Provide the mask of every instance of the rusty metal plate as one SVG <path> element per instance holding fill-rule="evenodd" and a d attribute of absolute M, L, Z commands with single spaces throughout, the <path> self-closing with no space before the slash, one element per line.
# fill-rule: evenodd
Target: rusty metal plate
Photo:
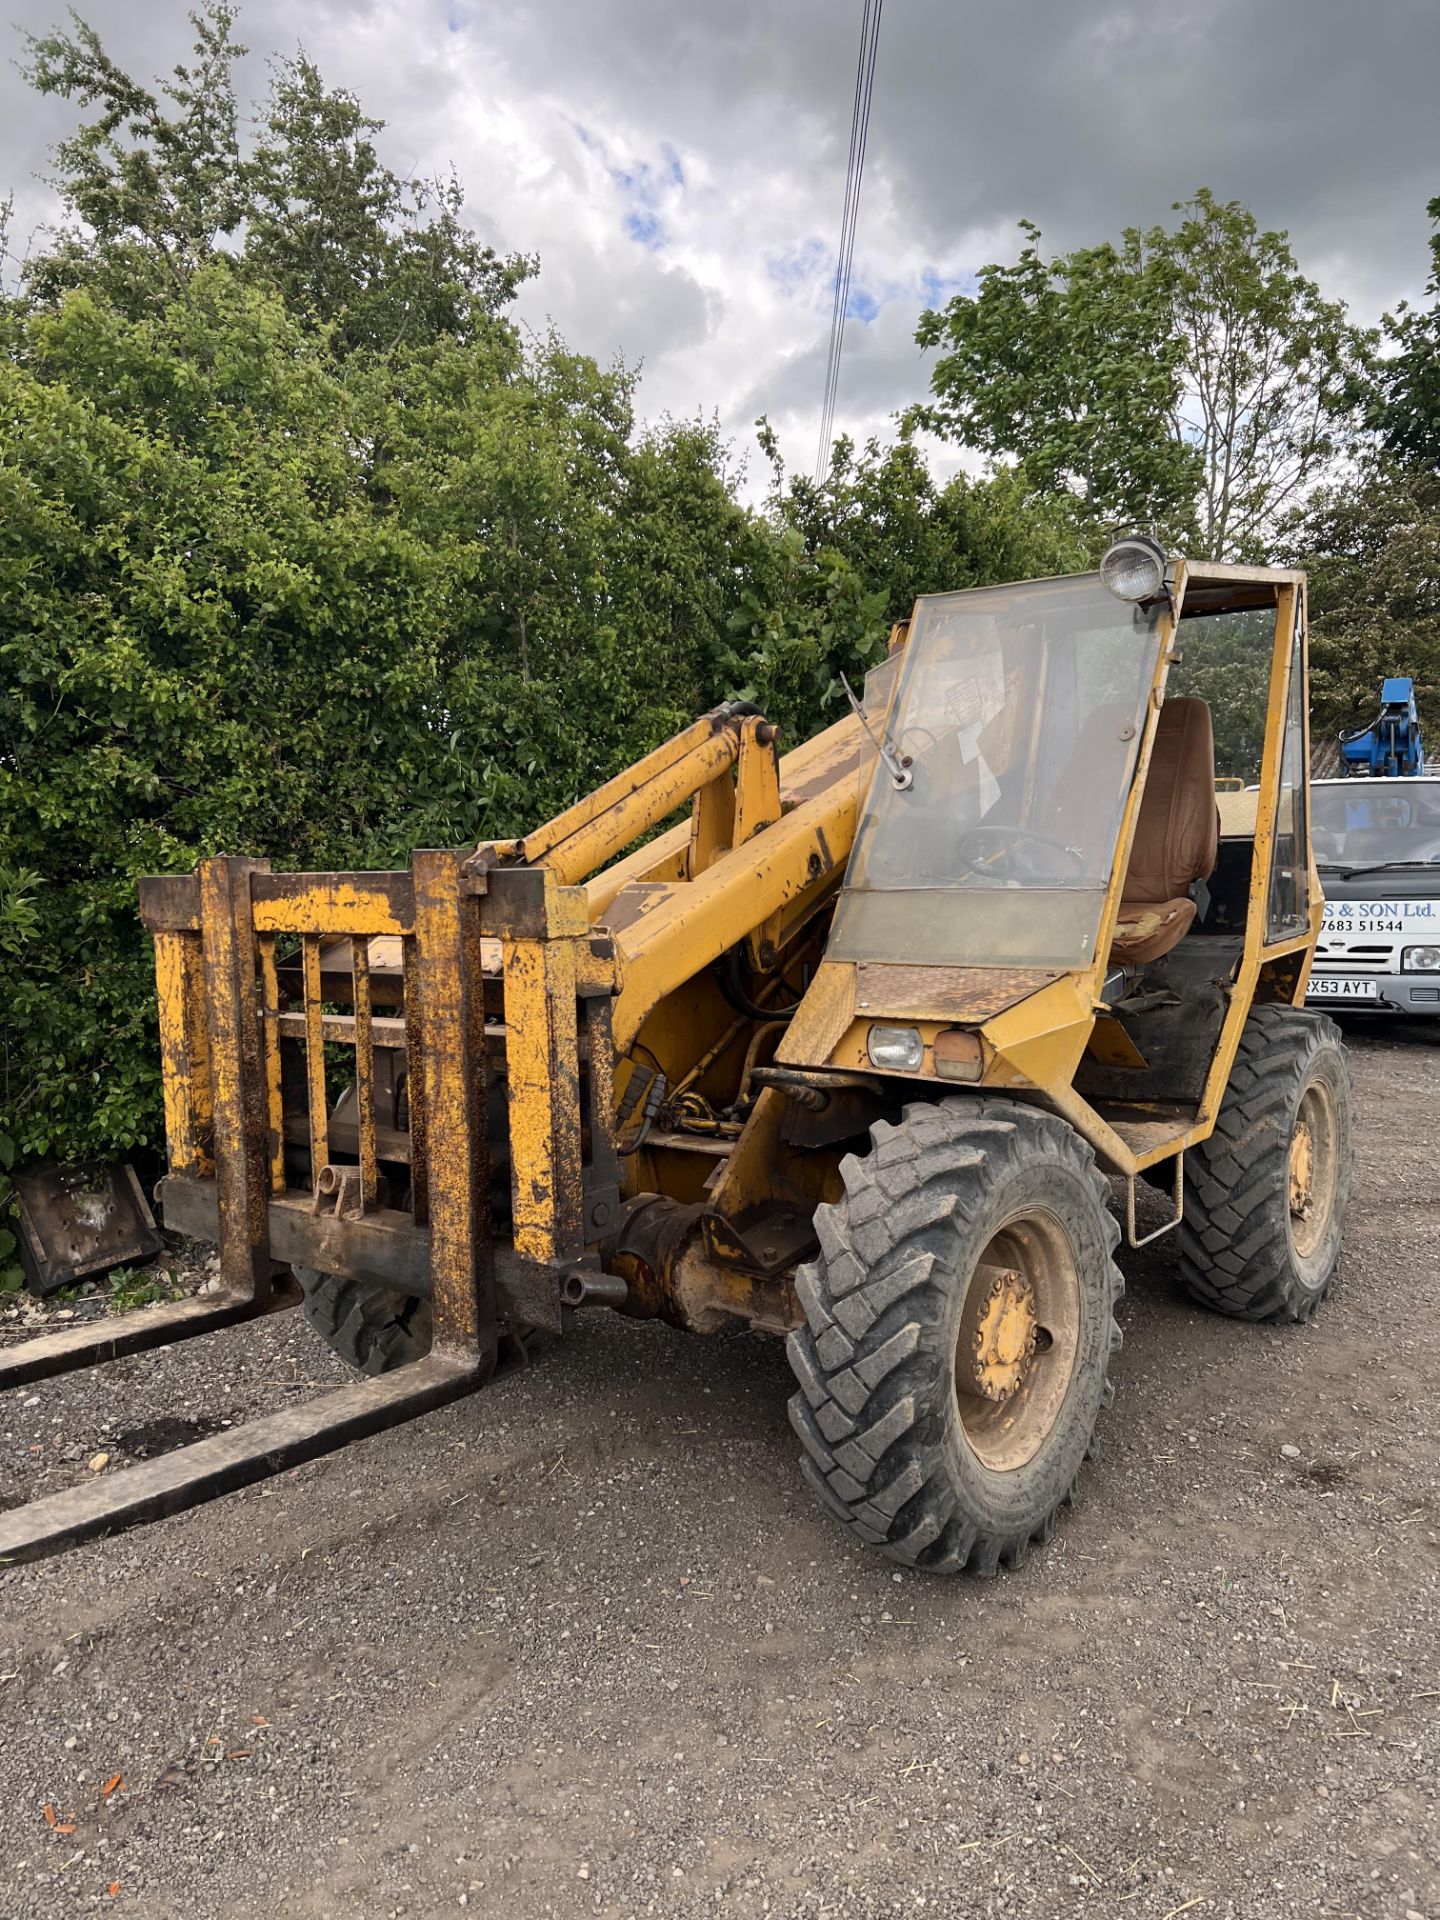
<path fill-rule="evenodd" d="M 896 1017 L 982 1022 L 1008 1009 L 1063 975 L 1060 971 L 991 967 L 972 968 L 904 965 L 864 962 L 857 966 L 856 1011 L 858 1016 L 885 1019 Z"/>
<path fill-rule="evenodd" d="M 163 1244 L 135 1173 L 127 1164 L 91 1161 L 62 1166 L 40 1165 L 12 1175 L 20 1223 L 19 1250 L 29 1290 L 41 1296 L 120 1265 L 152 1258 Z"/>

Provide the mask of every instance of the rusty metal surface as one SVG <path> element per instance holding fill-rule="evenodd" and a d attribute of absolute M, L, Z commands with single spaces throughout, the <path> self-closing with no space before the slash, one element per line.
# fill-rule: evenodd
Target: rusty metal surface
<path fill-rule="evenodd" d="M 251 887 L 255 928 L 261 931 L 364 935 L 402 935 L 410 930 L 413 911 L 411 875 L 405 872 L 270 873 L 256 874 Z"/>
<path fill-rule="evenodd" d="M 412 856 L 415 916 L 413 981 L 421 1012 L 424 1042 L 421 1055 L 428 1130 L 429 1212 L 435 1350 L 476 1353 L 493 1363 L 498 1338 L 490 1197 L 484 1004 L 481 970 L 479 900 L 462 885 L 462 853 L 424 850 Z"/>
<path fill-rule="evenodd" d="M 284 1141 L 283 1079 L 278 984 L 274 934 L 265 934 L 257 938 L 261 978 L 260 1027 L 265 1083 L 266 1122 L 266 1152 L 271 1192 L 282 1192 L 286 1184 Z"/>
<path fill-rule="evenodd" d="M 857 1017 L 884 1020 L 898 1017 L 916 1019 L 946 1019 L 980 1022 L 996 1016 L 1061 976 L 1059 971 L 993 967 L 970 968 L 861 962 L 856 969 L 855 1010 Z"/>
<path fill-rule="evenodd" d="M 376 1049 L 403 1052 L 407 1049 L 405 1018 L 398 1016 L 380 1016 L 372 1014 L 370 1025 L 371 1046 Z M 326 1043 L 353 1044 L 356 1036 L 356 1015 L 323 1013 L 321 1021 L 322 1038 Z M 306 1034 L 305 1015 L 284 1010 L 278 1016 L 276 1024 L 280 1038 L 304 1040 Z M 328 981 L 325 987 L 326 998 L 331 997 Z M 502 1030 L 497 1025 L 496 1034 Z"/>
<path fill-rule="evenodd" d="M 60 1166 L 42 1164 L 12 1174 L 19 1225 L 19 1256 L 31 1291 L 42 1295 L 127 1262 L 150 1258 L 162 1244 L 135 1174 L 128 1164 L 90 1161 Z"/>
<path fill-rule="evenodd" d="M 140 878 L 138 886 L 142 923 L 151 932 L 197 932 L 199 928 L 199 896 L 197 875 L 189 874 L 149 876 Z"/>
<path fill-rule="evenodd" d="M 615 1138 L 615 1059 L 611 1021 L 611 999 L 608 987 L 595 986 L 585 993 L 581 1003 L 584 1015 L 586 1044 L 584 1052 L 589 1063 L 586 1116 L 589 1138 L 589 1156 L 583 1172 L 585 1240 L 591 1244 L 609 1231 L 618 1216 L 620 1204 L 620 1170 Z"/>
<path fill-rule="evenodd" d="M 272 1199 L 269 1212 L 270 1243 L 274 1257 L 286 1264 L 339 1273 L 425 1299 L 432 1295 L 430 1234 L 406 1212 L 382 1207 L 366 1212 L 362 1219 L 347 1219 L 332 1212 L 314 1214 L 308 1193 Z M 496 1316 L 510 1328 L 537 1327 L 560 1332 L 563 1271 L 527 1262 L 509 1247 L 494 1248 Z M 172 1176 L 162 1183 L 161 1198 L 167 1226 L 199 1241 L 214 1241 L 217 1230 L 215 1181 Z"/>
<path fill-rule="evenodd" d="M 307 934 L 302 938 L 305 1035 L 304 1043 L 307 1081 L 310 1161 L 310 1177 L 313 1185 L 320 1169 L 328 1163 L 330 1156 L 328 1129 L 329 1100 L 326 1081 L 319 959 L 319 935 Z"/>
<path fill-rule="evenodd" d="M 437 1352 L 410 1366 L 359 1383 L 115 1473 L 56 1493 L 0 1516 L 0 1565 L 36 1560 L 147 1521 L 183 1511 L 415 1417 L 478 1389 L 489 1377 L 490 1361 Z"/>
<path fill-rule="evenodd" d="M 269 1284 L 272 1270 L 266 1240 L 269 1177 L 257 993 L 257 957 L 249 894 L 251 877 L 267 870 L 266 863 L 223 856 L 201 861 L 198 871 L 202 930 L 205 999 L 212 1070 L 216 1175 L 220 1200 L 220 1269 L 222 1281 L 231 1292 L 262 1294 Z"/>
<path fill-rule="evenodd" d="M 361 937 L 352 940 L 352 968 L 354 1019 L 355 1090 L 358 1121 L 362 1209 L 376 1203 L 378 1188 L 376 1136 L 375 1071 L 373 1047 L 373 1019 L 368 959 L 368 942 Z"/>
<path fill-rule="evenodd" d="M 201 943 L 196 933 L 159 932 L 155 934 L 155 966 L 166 1136 L 170 1165 L 183 1172 L 209 1172 L 213 1165 L 213 1088 Z"/>
<path fill-rule="evenodd" d="M 778 1063 L 805 1067 L 824 1066 L 849 1029 L 855 1016 L 855 965 L 849 961 L 825 961 L 820 965 L 775 1054 Z"/>
<path fill-rule="evenodd" d="M 417 1225 L 428 1225 L 430 1218 L 429 1124 L 425 1066 L 425 1008 L 421 992 L 419 963 L 414 940 L 405 942 L 402 955 L 406 1036 L 406 1079 L 409 1128 L 411 1183 L 411 1211 Z"/>
<path fill-rule="evenodd" d="M 298 1304 L 299 1290 L 275 1287 L 260 1301 L 250 1296 L 221 1293 L 151 1306 L 21 1342 L 0 1352 L 0 1390 L 24 1385 L 160 1346 Z"/>
<path fill-rule="evenodd" d="M 596 964 L 584 890 L 560 885 L 548 870 L 535 875 L 512 871 L 493 873 L 484 911 L 486 927 L 529 928 L 534 932 L 506 932 L 504 943 L 504 990 L 509 1134 L 512 1174 L 512 1229 L 516 1251 L 542 1265 L 578 1260 L 586 1245 L 583 1180 L 584 1155 L 579 1070 L 579 997 L 583 973 L 591 973 Z"/>
<path fill-rule="evenodd" d="M 583 881 L 669 815 L 708 782 L 725 773 L 737 758 L 742 718 L 718 707 L 528 836 L 519 846 L 523 860 L 546 867 L 564 883 Z"/>

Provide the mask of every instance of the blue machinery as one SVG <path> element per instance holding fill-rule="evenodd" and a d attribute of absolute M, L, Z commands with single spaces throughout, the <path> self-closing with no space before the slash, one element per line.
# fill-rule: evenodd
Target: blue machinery
<path fill-rule="evenodd" d="M 1380 713 L 1368 727 L 1340 736 L 1340 751 L 1347 774 L 1377 776 L 1422 775 L 1425 771 L 1425 757 L 1420 732 L 1413 680 L 1408 677 L 1386 678 L 1382 685 Z"/>

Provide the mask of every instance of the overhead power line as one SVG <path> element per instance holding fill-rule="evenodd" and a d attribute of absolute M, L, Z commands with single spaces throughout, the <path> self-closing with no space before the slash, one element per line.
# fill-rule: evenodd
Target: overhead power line
<path fill-rule="evenodd" d="M 861 187 L 863 175 L 883 0 L 864 0 L 840 236 L 833 295 L 831 327 L 823 395 L 816 472 L 816 483 L 823 482 L 829 463 Z"/>

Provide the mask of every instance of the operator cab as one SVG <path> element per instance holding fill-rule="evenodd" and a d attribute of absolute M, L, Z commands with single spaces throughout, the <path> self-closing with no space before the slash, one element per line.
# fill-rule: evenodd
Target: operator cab
<path fill-rule="evenodd" d="M 1019 991 L 1031 992 L 1064 974 L 1091 974 L 1098 1018 L 1075 1088 L 1099 1104 L 1198 1111 L 1253 920 L 1256 951 L 1304 942 L 1313 908 L 1307 827 L 1302 582 L 1290 572 L 1168 562 L 1150 542 L 1120 543 L 1154 551 L 1160 585 L 1130 599 L 1102 572 L 919 599 L 905 646 L 867 681 L 865 718 L 878 750 L 831 936 L 830 955 L 871 967 L 1010 969 Z M 1263 778 L 1278 785 L 1266 884 L 1255 894 L 1256 791 Z M 1281 703 L 1276 767 L 1262 767 L 1271 702 Z M 1290 997 L 1301 961 L 1275 958 L 1275 997 Z"/>

